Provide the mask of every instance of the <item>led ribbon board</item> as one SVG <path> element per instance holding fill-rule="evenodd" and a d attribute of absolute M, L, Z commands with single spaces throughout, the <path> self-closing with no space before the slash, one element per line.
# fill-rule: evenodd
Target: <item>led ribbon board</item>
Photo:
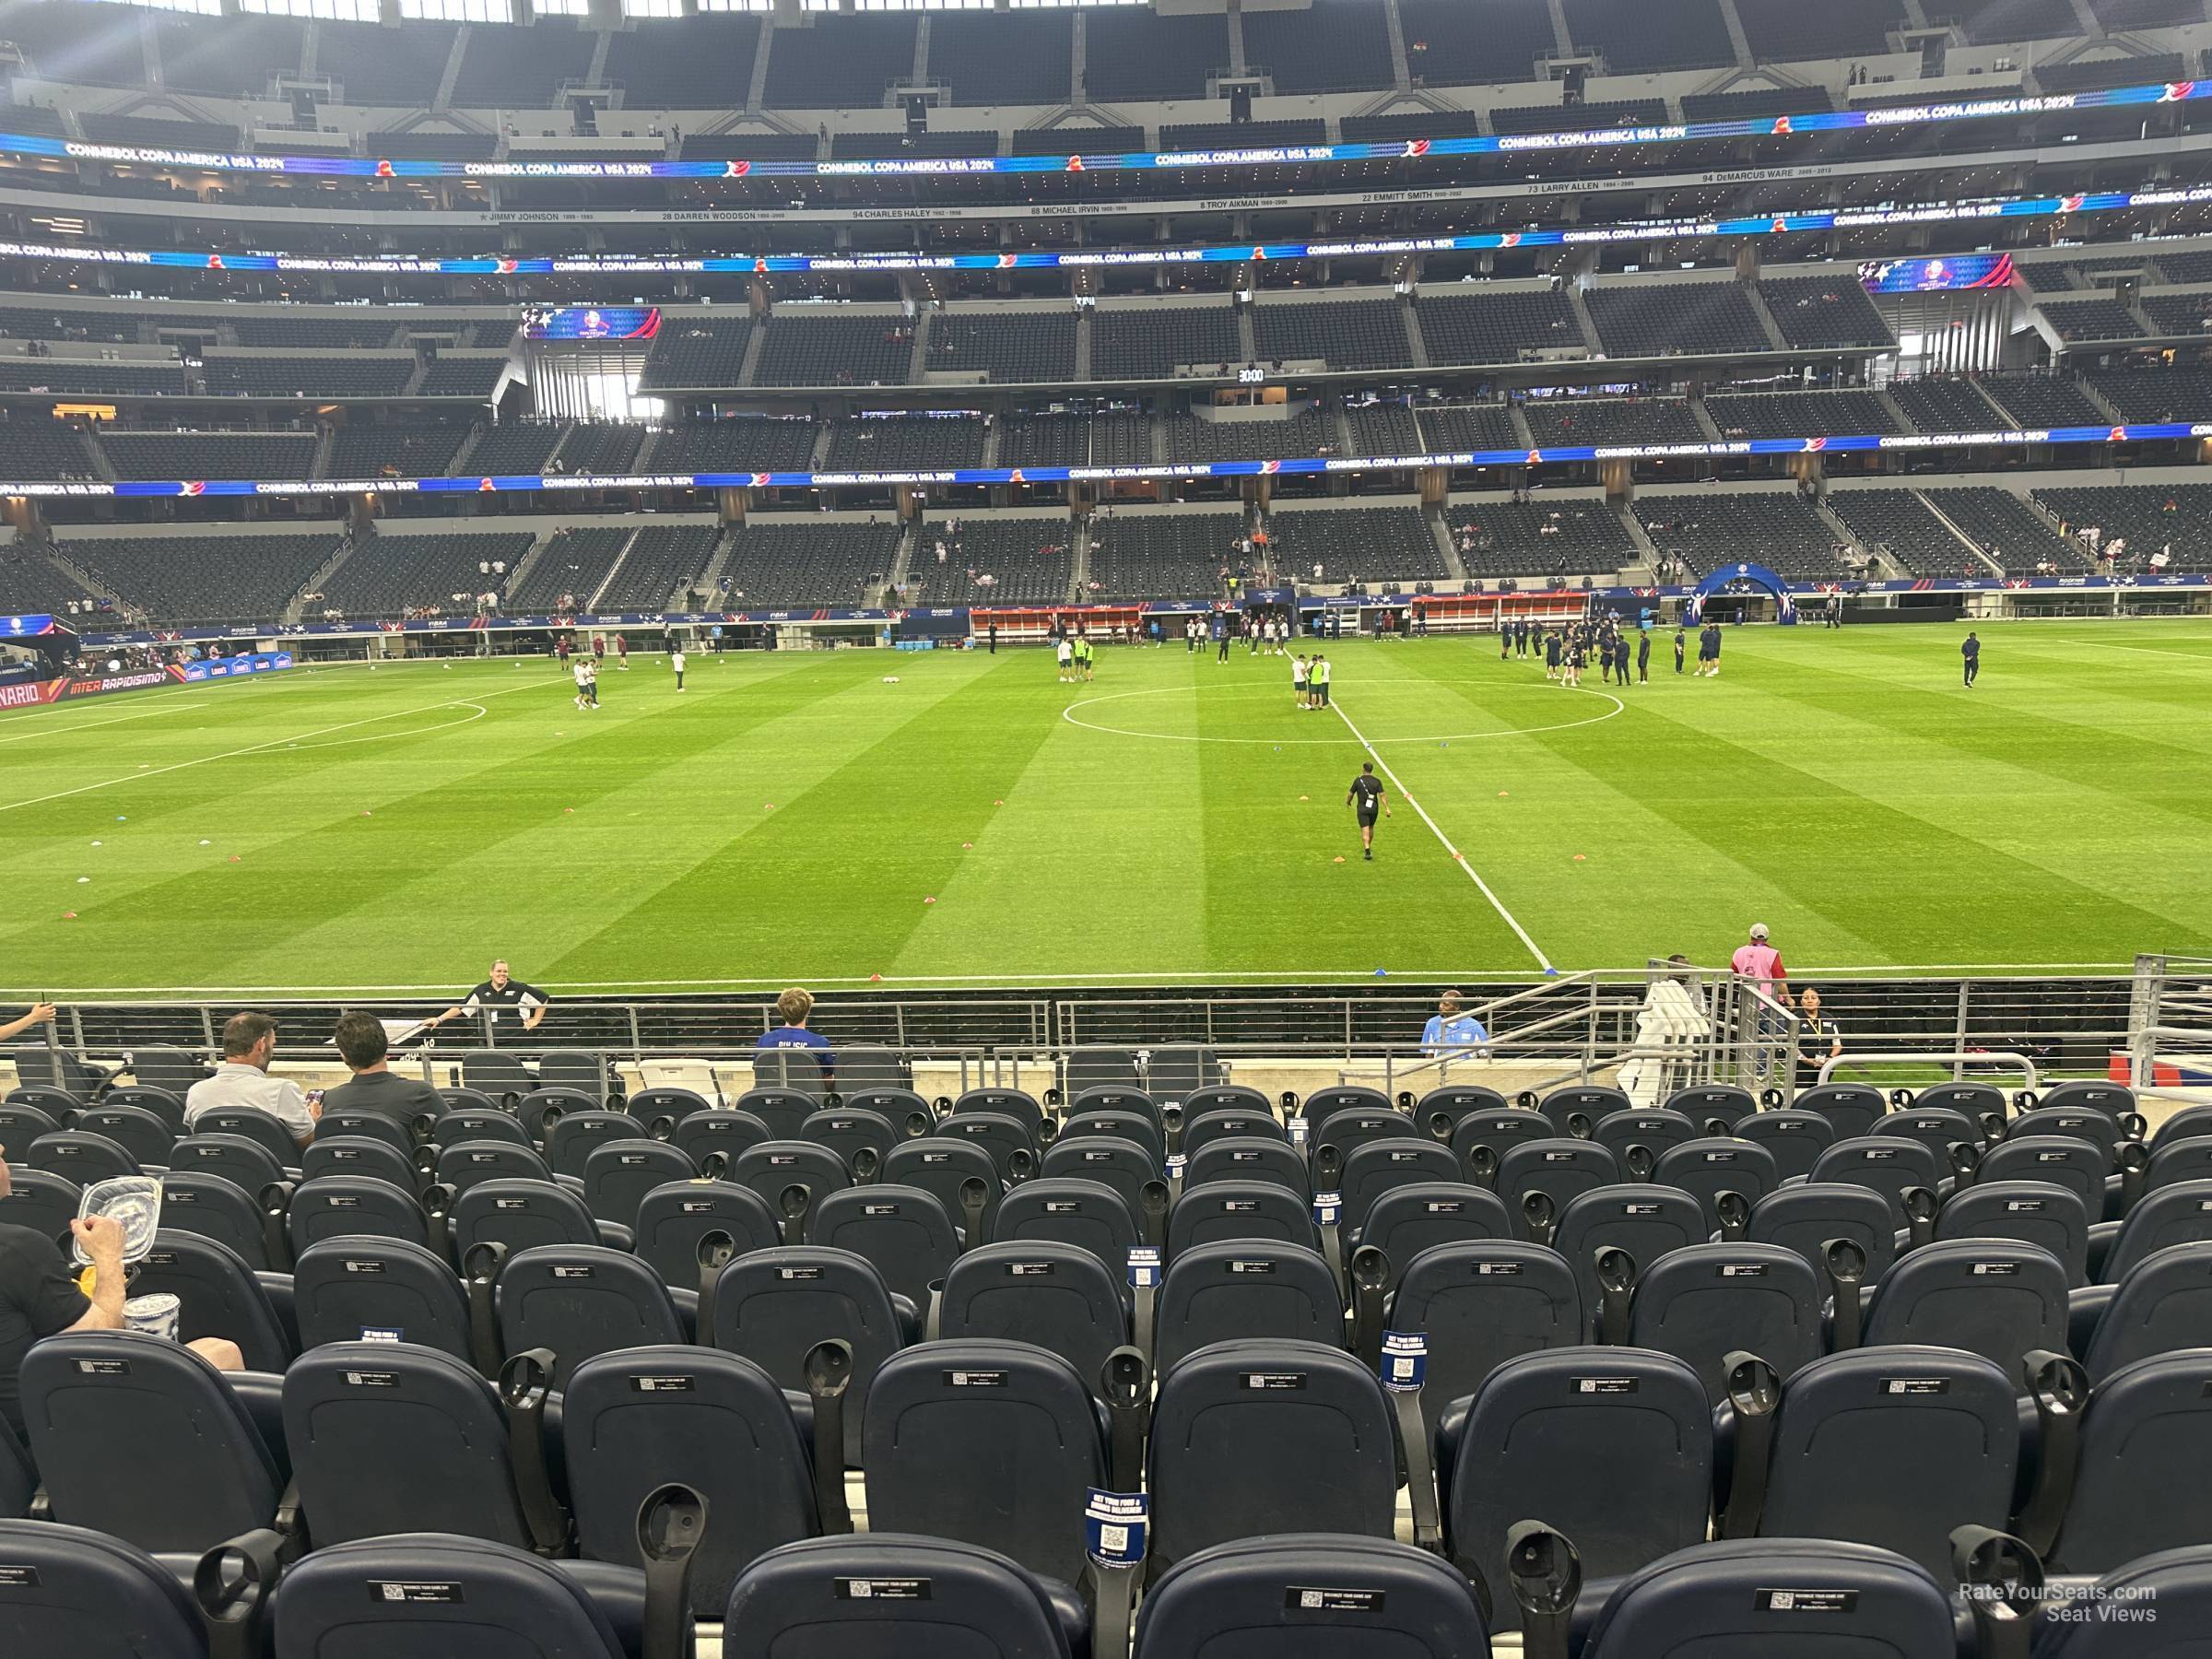
<path fill-rule="evenodd" d="M 94 144 L 43 135 L 0 133 L 0 154 L 265 175 L 347 176 L 394 179 L 640 179 L 742 180 L 754 177 L 911 177 L 1151 171 L 1259 169 L 1271 166 L 1544 152 L 1597 152 L 1638 146 L 1749 137 L 1784 137 L 1841 131 L 1920 126 L 1959 121 L 2191 101 L 2212 95 L 2212 82 L 2182 81 L 2076 93 L 2006 97 L 1885 108 L 1811 111 L 1797 114 L 1567 131 L 1300 146 L 1212 148 L 1154 152 L 826 160 L 426 160 L 212 152 L 158 147 Z"/>

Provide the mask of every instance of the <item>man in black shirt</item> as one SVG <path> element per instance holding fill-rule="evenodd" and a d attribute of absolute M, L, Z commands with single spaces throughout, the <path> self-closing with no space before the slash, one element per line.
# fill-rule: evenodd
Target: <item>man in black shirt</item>
<path fill-rule="evenodd" d="M 433 1029 L 465 1014 L 485 1010 L 496 1027 L 501 1009 L 513 1009 L 520 1015 L 523 1030 L 534 1030 L 543 1022 L 547 999 L 543 992 L 512 977 L 507 961 L 500 959 L 491 965 L 490 977 L 474 988 L 463 1004 L 451 1007 L 429 1023 Z"/>
<path fill-rule="evenodd" d="M 340 1017 L 334 1031 L 334 1042 L 353 1075 L 350 1081 L 328 1091 L 324 1100 L 324 1112 L 372 1112 L 406 1126 L 418 1117 L 437 1118 L 444 1112 L 444 1103 L 433 1087 L 425 1081 L 401 1077 L 388 1070 L 389 1041 L 383 1023 L 368 1012 L 349 1011 Z"/>
<path fill-rule="evenodd" d="M 93 1263 L 94 1290 L 88 1296 L 54 1242 L 30 1228 L 0 1223 L 0 1422 L 20 1440 L 26 1429 L 20 1401 L 20 1368 L 26 1353 L 41 1339 L 71 1330 L 123 1330 L 126 1290 L 123 1230 L 112 1218 L 72 1218 L 69 1229 Z M 234 1343 L 220 1338 L 203 1338 L 186 1345 L 220 1371 L 243 1370 L 242 1357 Z M 0 1198 L 11 1191 L 7 1165 L 0 1160 Z"/>
<path fill-rule="evenodd" d="M 1373 834 L 1378 812 L 1387 817 L 1389 810 L 1386 793 L 1382 783 L 1374 775 L 1372 761 L 1363 762 L 1361 773 L 1355 777 L 1348 790 L 1347 804 L 1355 807 L 1363 846 L 1363 858 L 1372 861 Z"/>

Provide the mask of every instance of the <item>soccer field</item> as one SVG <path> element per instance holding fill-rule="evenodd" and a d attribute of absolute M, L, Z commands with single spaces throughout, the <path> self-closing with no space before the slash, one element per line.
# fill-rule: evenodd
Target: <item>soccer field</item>
<path fill-rule="evenodd" d="M 1673 951 L 1717 961 L 1760 919 L 1794 968 L 2123 963 L 2139 949 L 2212 952 L 2212 624 L 2160 623 L 1987 626 L 1981 685 L 1961 688 L 1957 626 L 1729 630 L 1718 682 L 1674 674 L 1668 634 L 1656 634 L 1650 685 L 1563 690 L 1481 636 L 1339 645 L 1332 713 L 1294 709 L 1287 658 L 1103 648 L 1093 685 L 1060 686 L 1046 651 L 699 654 L 680 698 L 661 656 L 602 674 L 603 709 L 581 713 L 549 662 L 329 667 L 0 716 L 0 855 L 7 888 L 5 988 L 19 993 L 441 988 L 472 983 L 495 954 L 549 988 L 703 988 L 864 981 L 1034 983 L 1116 978 L 1331 980 L 1625 966 Z M 1369 750 L 1382 761 L 1394 810 L 1364 865 L 1345 790 Z"/>

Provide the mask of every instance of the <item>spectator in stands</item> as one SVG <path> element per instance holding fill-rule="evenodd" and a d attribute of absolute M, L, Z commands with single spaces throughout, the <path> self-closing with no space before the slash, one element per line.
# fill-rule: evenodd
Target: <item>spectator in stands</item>
<path fill-rule="evenodd" d="M 194 1084 L 186 1097 L 184 1121 L 188 1129 L 204 1114 L 214 1110 L 251 1107 L 276 1116 L 303 1147 L 312 1137 L 322 1106 L 309 1101 L 297 1083 L 267 1075 L 278 1030 L 275 1019 L 264 1014 L 241 1011 L 229 1018 L 222 1030 L 223 1061 L 213 1075 Z"/>
<path fill-rule="evenodd" d="M 830 1044 L 824 1037 L 806 1028 L 815 1000 L 810 993 L 804 989 L 795 987 L 785 990 L 777 999 L 774 1006 L 781 1024 L 760 1035 L 756 1044 L 757 1051 L 793 1048 L 803 1048 L 815 1051 L 822 1063 L 825 1077 L 831 1075 Z"/>
<path fill-rule="evenodd" d="M 55 1243 L 33 1229 L 0 1223 L 0 1420 L 20 1441 L 25 1433 L 19 1379 L 22 1360 L 32 1346 L 48 1336 L 76 1330 L 109 1331 L 125 1328 L 126 1275 L 124 1261 L 124 1236 L 121 1226 L 109 1216 L 70 1219 L 70 1231 L 90 1259 L 94 1281 L 88 1296 Z M 219 1338 L 200 1338 L 184 1345 L 218 1370 L 242 1371 L 243 1358 L 234 1343 Z M 0 1199 L 12 1190 L 7 1165 L 0 1159 Z"/>
<path fill-rule="evenodd" d="M 488 978 L 474 988 L 463 1004 L 451 1007 L 429 1023 L 432 1030 L 465 1014 L 483 1011 L 496 1027 L 500 1008 L 512 1008 L 518 1011 L 524 1031 L 534 1030 L 544 1021 L 548 999 L 540 989 L 513 978 L 509 964 L 504 959 L 493 962 Z"/>
<path fill-rule="evenodd" d="M 405 1125 L 424 1115 L 434 1119 L 443 1114 L 444 1103 L 435 1088 L 427 1082 L 399 1077 L 389 1070 L 389 1038 L 382 1021 L 371 1014 L 359 1010 L 344 1013 L 335 1025 L 334 1042 L 353 1076 L 350 1080 L 327 1092 L 322 1110 L 375 1113 Z"/>
<path fill-rule="evenodd" d="M 33 1026 L 51 1023 L 56 1018 L 56 1009 L 53 1004 L 41 1003 L 30 1006 L 26 1014 L 10 1022 L 0 1023 L 0 1042 L 6 1042 Z"/>

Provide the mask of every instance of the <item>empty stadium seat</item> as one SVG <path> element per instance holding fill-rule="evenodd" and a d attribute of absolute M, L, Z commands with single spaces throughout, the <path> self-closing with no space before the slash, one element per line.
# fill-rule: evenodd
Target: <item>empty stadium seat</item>
<path fill-rule="evenodd" d="M 2037 1350 L 2065 1353 L 2068 1344 L 2067 1268 L 2057 1258 L 2037 1245 L 1982 1238 L 1966 1238 L 1931 1243 L 1902 1256 L 1878 1282 L 1867 1308 L 1863 1341 L 1867 1347 L 1893 1345 L 1946 1346 L 1989 1358 L 2022 1388 L 2021 1359 Z"/>
<path fill-rule="evenodd" d="M 1070 1593 L 1050 1587 L 1010 1559 L 973 1546 L 906 1535 L 873 1532 L 865 1536 L 810 1539 L 775 1548 L 750 1564 L 733 1588 L 724 1617 L 724 1659 L 778 1659 L 797 1654 L 878 1659 L 926 1651 L 949 1640 L 972 1659 L 1073 1659 L 1088 1649 L 1088 1622 L 1083 1605 Z"/>
<path fill-rule="evenodd" d="M 1214 1343 L 1249 1339 L 1287 1339 L 1341 1347 L 1345 1341 L 1343 1300 L 1330 1266 L 1318 1253 L 1303 1246 L 1262 1240 L 1239 1239 L 1193 1246 L 1178 1253 L 1169 1265 L 1156 1306 L 1155 1347 L 1157 1368 L 1165 1376 L 1187 1355 Z"/>
<path fill-rule="evenodd" d="M 921 1188 L 880 1182 L 841 1190 L 823 1198 L 813 1215 L 807 1235 L 813 1243 L 853 1252 L 874 1263 L 892 1292 L 904 1296 L 920 1310 L 928 1307 L 932 1284 L 944 1279 L 961 1249 L 952 1220 L 934 1194 Z"/>
<path fill-rule="evenodd" d="M 379 1342 L 406 1343 L 434 1348 L 465 1362 L 472 1362 L 469 1306 L 452 1265 L 418 1243 L 402 1240 L 344 1235 L 312 1243 L 300 1251 L 293 1267 L 293 1302 L 302 1351 L 335 1343 Z"/>
<path fill-rule="evenodd" d="M 575 1365 L 598 1355 L 630 1347 L 682 1343 L 688 1334 L 664 1281 L 647 1265 L 627 1252 L 589 1245 L 552 1244 L 511 1253 L 498 1268 L 494 1290 L 501 1343 L 508 1355 L 542 1348 L 553 1354 L 551 1387 L 562 1389 Z"/>
<path fill-rule="evenodd" d="M 1588 1323 L 1577 1278 L 1564 1258 L 1546 1246 L 1500 1241 L 1433 1246 L 1415 1256 L 1400 1272 L 1389 1315 L 1394 1331 L 1426 1334 L 1430 1353 L 1419 1403 L 1430 1434 L 1453 1403 L 1469 1398 L 1499 1366 L 1524 1354 L 1582 1345 L 1587 1338 Z"/>
<path fill-rule="evenodd" d="M 6 1582 L 0 1585 L 0 1646 L 18 1653 L 128 1654 L 131 1659 L 205 1659 L 206 1645 L 200 1612 L 176 1574 L 133 1544 L 86 1527 L 0 1518 L 0 1561 L 6 1562 Z"/>
<path fill-rule="evenodd" d="M 844 1418 L 844 1454 L 849 1466 L 860 1461 L 866 1399 L 875 1373 L 886 1358 L 916 1336 L 916 1311 L 901 1298 L 896 1300 L 874 1265 L 850 1251 L 807 1245 L 759 1249 L 728 1262 L 715 1282 L 711 1324 L 699 1335 L 701 1342 L 756 1361 L 788 1392 L 805 1390 L 806 1356 L 818 1344 L 835 1338 L 850 1345 L 852 1370 Z"/>
<path fill-rule="evenodd" d="M 1330 1534 L 1288 1534 L 1226 1544 L 1197 1552 L 1160 1577 L 1147 1594 L 1137 1625 L 1137 1653 L 1145 1659 L 1194 1659 L 1230 1652 L 1264 1653 L 1286 1659 L 1359 1659 L 1390 1653 L 1409 1659 L 1488 1659 L 1490 1650 L 1479 1599 L 1467 1580 L 1431 1553 L 1390 1540 Z"/>

